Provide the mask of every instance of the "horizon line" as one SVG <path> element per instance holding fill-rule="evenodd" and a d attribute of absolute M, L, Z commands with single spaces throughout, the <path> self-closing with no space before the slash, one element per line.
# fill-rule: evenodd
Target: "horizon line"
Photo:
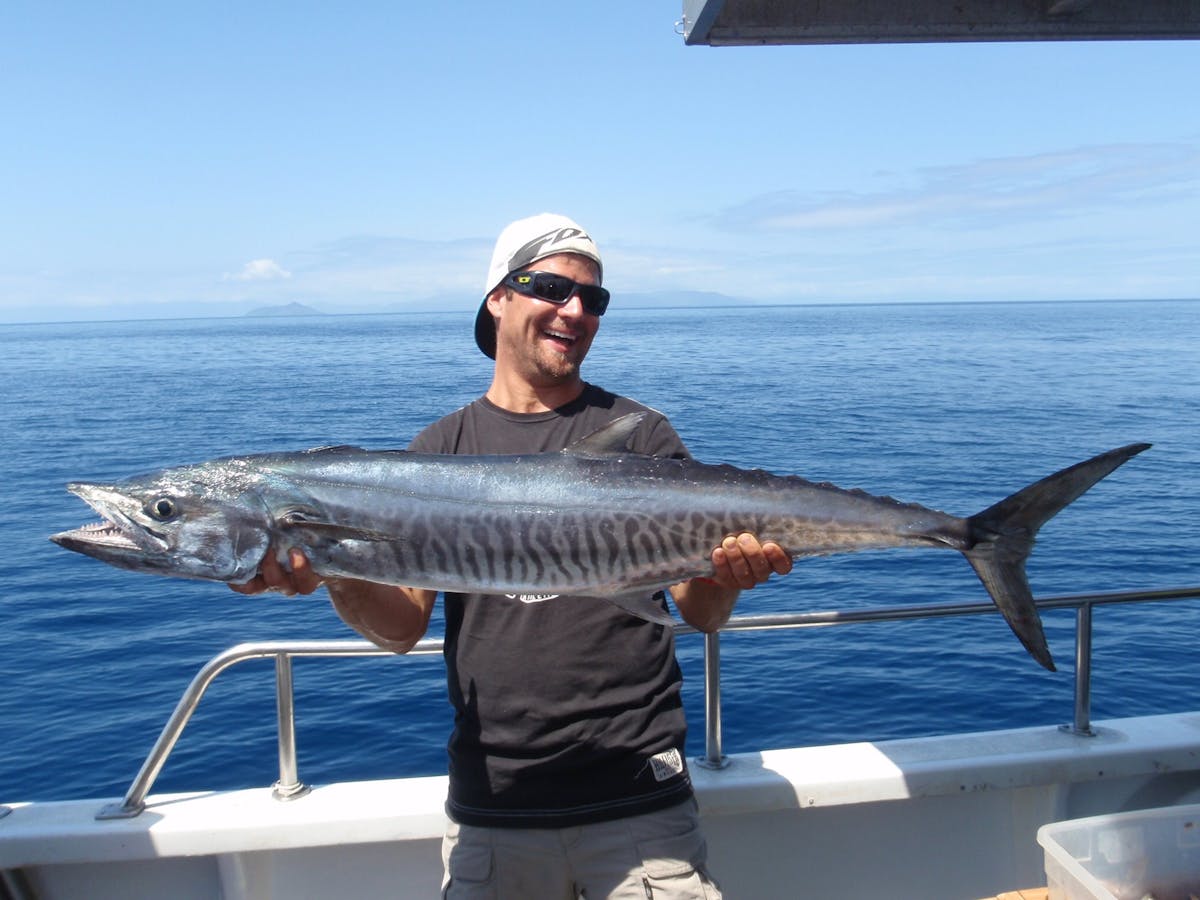
<path fill-rule="evenodd" d="M 728 302 L 712 302 L 696 304 L 670 303 L 661 304 L 645 303 L 623 306 L 624 309 L 643 311 L 648 310 L 803 308 L 906 306 L 1013 305 L 1108 303 L 1183 303 L 1200 301 L 1200 297 L 1037 298 L 1029 299 L 887 300 L 792 301 L 772 302 L 741 301 L 728 296 Z M 348 312 L 328 312 L 300 303 L 307 311 L 283 312 L 299 302 L 291 302 L 258 309 L 279 311 L 254 311 L 238 313 L 144 315 L 132 317 L 22 320 L 5 321 L 0 317 L 0 326 L 65 325 L 108 324 L 144 322 L 309 318 L 406 315 L 476 315 L 476 308 L 453 309 L 416 307 Z"/>

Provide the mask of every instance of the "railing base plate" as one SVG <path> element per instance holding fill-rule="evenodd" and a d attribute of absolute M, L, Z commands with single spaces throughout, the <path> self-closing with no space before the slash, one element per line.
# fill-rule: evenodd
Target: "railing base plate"
<path fill-rule="evenodd" d="M 120 803 L 113 803 L 104 805 L 98 812 L 95 817 L 96 821 L 117 820 L 135 818 L 143 812 L 145 808 L 145 804 L 138 804 L 134 806 L 126 806 Z"/>
<path fill-rule="evenodd" d="M 272 794 L 273 798 L 279 801 L 290 801 L 302 798 L 311 792 L 312 787 L 301 783 L 284 786 L 277 781 L 272 790 Z"/>

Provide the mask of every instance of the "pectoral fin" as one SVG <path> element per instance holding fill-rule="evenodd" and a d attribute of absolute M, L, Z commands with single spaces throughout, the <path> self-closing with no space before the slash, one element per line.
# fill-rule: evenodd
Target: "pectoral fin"
<path fill-rule="evenodd" d="M 275 516 L 278 529 L 284 533 L 293 529 L 300 529 L 333 541 L 341 541 L 346 540 L 361 541 L 396 542 L 396 536 L 347 524 L 332 522 L 322 517 L 318 511 L 310 508 L 293 507 Z"/>
<path fill-rule="evenodd" d="M 637 618 L 654 623 L 673 626 L 676 622 L 667 609 L 661 592 L 649 597 L 642 591 L 637 593 L 605 596 L 601 598 L 624 610 Z"/>

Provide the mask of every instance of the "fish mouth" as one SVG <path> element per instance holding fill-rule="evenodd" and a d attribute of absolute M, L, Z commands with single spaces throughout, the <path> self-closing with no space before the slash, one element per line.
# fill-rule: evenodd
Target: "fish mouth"
<path fill-rule="evenodd" d="M 86 524 L 77 528 L 51 535 L 50 539 L 58 545 L 87 554 L 164 553 L 169 547 L 167 540 L 160 534 L 133 519 L 122 507 L 136 508 L 133 500 L 115 489 L 100 485 L 84 483 L 67 484 L 68 490 L 82 499 L 103 517 L 101 521 Z"/>

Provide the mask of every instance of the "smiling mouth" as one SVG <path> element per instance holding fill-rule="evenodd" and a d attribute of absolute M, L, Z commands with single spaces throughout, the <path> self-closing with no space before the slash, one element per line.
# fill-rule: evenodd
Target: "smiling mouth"
<path fill-rule="evenodd" d="M 580 339 L 578 336 L 551 329 L 544 329 L 542 332 L 543 336 L 565 345 L 567 347 L 573 347 Z"/>

